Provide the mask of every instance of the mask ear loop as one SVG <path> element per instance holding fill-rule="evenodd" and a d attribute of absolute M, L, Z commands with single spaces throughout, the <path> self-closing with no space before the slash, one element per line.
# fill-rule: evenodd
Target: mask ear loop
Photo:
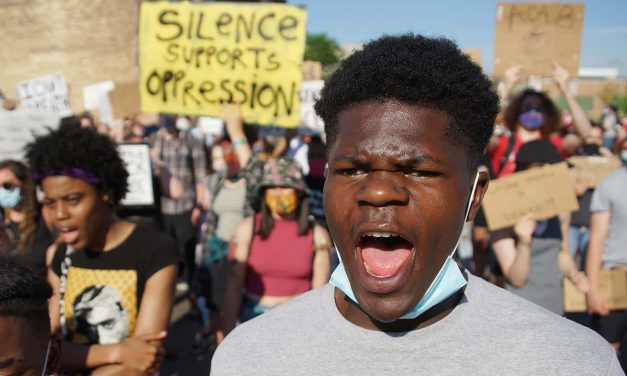
<path fill-rule="evenodd" d="M 468 216 L 471 209 L 474 198 L 474 194 L 475 194 L 478 182 L 479 175 L 479 171 L 477 170 L 474 181 L 473 187 L 468 201 L 468 205 L 466 210 L 464 222 L 468 221 Z"/>
<path fill-rule="evenodd" d="M 47 375 L 47 371 L 48 361 L 51 344 L 51 339 L 49 338 L 46 352 L 44 360 L 43 367 L 42 371 L 41 376 L 45 376 Z"/>
<path fill-rule="evenodd" d="M 464 223 L 467 221 L 469 213 L 471 209 L 478 182 L 479 175 L 479 171 L 477 170 L 474 181 L 473 188 L 471 189 L 471 193 L 468 200 L 468 203 L 464 219 Z M 453 250 L 449 256 L 449 257 L 453 257 L 458 248 L 459 244 L 461 240 L 461 233 L 460 236 Z"/>

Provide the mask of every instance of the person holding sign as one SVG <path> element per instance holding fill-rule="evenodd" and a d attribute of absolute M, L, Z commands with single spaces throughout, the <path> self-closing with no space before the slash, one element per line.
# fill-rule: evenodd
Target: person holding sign
<path fill-rule="evenodd" d="M 514 227 L 493 231 L 491 235 L 495 255 L 506 280 L 506 289 L 559 315 L 563 315 L 562 284 L 562 274 L 568 278 L 583 292 L 587 292 L 589 285 L 587 278 L 584 273 L 580 272 L 566 247 L 566 237 L 570 214 L 566 213 L 559 217 L 557 216 L 539 221 L 534 220 L 532 215 L 528 215 L 519 220 Z M 517 171 L 539 167 L 548 163 L 557 163 L 563 161 L 557 150 L 548 140 L 537 140 L 528 142 L 522 145 L 517 155 L 516 162 Z"/>
<path fill-rule="evenodd" d="M 560 129 L 560 114 L 554 103 L 546 94 L 530 89 L 525 89 L 512 98 L 504 112 L 505 123 L 511 134 L 498 136 L 491 140 L 488 150 L 491 160 L 494 176 L 498 178 L 514 172 L 516 155 L 522 144 L 531 141 L 541 139 L 548 139 L 558 148 L 563 155 L 575 147 L 554 134 Z M 553 79 L 566 99 L 574 120 L 575 127 L 580 137 L 585 138 L 590 131 L 591 125 L 589 120 L 583 110 L 568 89 L 569 73 L 555 62 Z M 504 88 L 501 95 L 507 100 L 516 83 L 521 79 L 524 67 L 516 66 L 506 70 Z"/>
<path fill-rule="evenodd" d="M 212 360 L 211 375 L 321 375 L 498 374 L 586 374 L 623 375 L 613 350 L 597 333 L 563 319 L 481 279 L 459 269 L 453 258 L 465 221 L 473 220 L 487 189 L 489 174 L 477 164 L 493 131 L 499 101 L 484 73 L 448 39 L 407 34 L 379 38 L 344 60 L 326 84 L 315 109 L 325 122 L 329 162 L 324 191 L 324 205 L 329 228 L 342 262 L 332 274 L 331 283 L 303 294 L 234 329 L 218 348 Z"/>
<path fill-rule="evenodd" d="M 174 287 L 178 270 L 178 258 L 174 241 L 155 230 L 118 219 L 115 215 L 114 208 L 126 194 L 128 174 L 113 142 L 93 129 L 84 129 L 72 124 L 40 136 L 27 146 L 26 155 L 38 183 L 44 191 L 43 211 L 58 233 L 60 244 L 51 245 L 47 252 L 48 280 L 53 289 L 53 296 L 49 301 L 50 317 L 53 333 L 58 331 L 64 336 L 59 370 L 72 376 L 87 373 L 94 375 L 129 374 L 138 375 L 158 371 L 165 355 L 161 344 L 165 337 L 174 298 Z"/>
<path fill-rule="evenodd" d="M 590 239 L 586 263 L 586 270 L 589 276 L 591 284 L 587 297 L 588 308 L 593 314 L 593 327 L 619 352 L 620 344 L 627 334 L 627 310 L 609 310 L 607 298 L 599 293 L 599 273 L 601 269 L 622 268 L 627 268 L 627 195 L 624 190 L 627 185 L 627 139 L 623 139 L 619 144 L 620 157 L 623 162 L 623 167 L 600 182 L 593 195 L 591 205 L 592 214 L 591 218 Z"/>

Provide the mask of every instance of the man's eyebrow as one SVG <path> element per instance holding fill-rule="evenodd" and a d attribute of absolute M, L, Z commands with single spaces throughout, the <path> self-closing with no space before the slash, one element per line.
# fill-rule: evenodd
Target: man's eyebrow
<path fill-rule="evenodd" d="M 437 164 L 441 165 L 445 165 L 446 163 L 439 159 L 429 155 L 425 154 L 411 156 L 398 158 L 397 164 L 403 166 L 413 166 L 428 162 Z M 346 155 L 339 155 L 333 158 L 333 161 L 338 162 L 342 161 L 349 162 L 353 164 L 361 164 L 368 163 L 362 158 L 358 157 L 354 155 L 344 154 Z"/>
<path fill-rule="evenodd" d="M 399 163 L 405 165 L 416 165 L 427 162 L 434 163 L 442 165 L 446 164 L 445 162 L 439 159 L 429 155 L 425 154 L 420 154 L 422 155 L 412 156 L 407 158 L 403 158 L 399 160 Z"/>

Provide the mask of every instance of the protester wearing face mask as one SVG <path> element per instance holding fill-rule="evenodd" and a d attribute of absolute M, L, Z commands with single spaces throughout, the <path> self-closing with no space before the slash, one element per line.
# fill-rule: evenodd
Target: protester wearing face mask
<path fill-rule="evenodd" d="M 0 375 L 53 375 L 57 370 L 60 358 L 60 339 L 56 336 L 51 336 L 47 300 L 52 296 L 52 290 L 45 280 L 38 277 L 25 267 L 8 258 L 0 257 Z"/>
<path fill-rule="evenodd" d="M 239 106 L 228 104 L 224 104 L 223 111 L 226 129 L 230 142 L 225 141 L 213 148 L 220 150 L 221 160 L 225 168 L 214 171 L 213 183 L 210 190 L 211 203 L 204 222 L 201 227 L 201 240 L 199 245 L 202 251 L 202 255 L 194 277 L 193 293 L 203 327 L 194 337 L 194 347 L 199 350 L 203 350 L 205 344 L 212 345 L 213 333 L 217 342 L 222 341 L 221 321 L 228 274 L 228 264 L 227 259 L 228 243 L 232 238 L 235 229 L 244 216 L 247 205 L 246 198 L 247 181 L 242 171 L 251 156 L 251 149 L 244 134 L 243 123 Z"/>
<path fill-rule="evenodd" d="M 264 167 L 262 179 L 257 188 L 258 195 L 262 198 L 261 213 L 244 218 L 234 232 L 232 262 L 228 284 L 224 316 L 224 334 L 228 334 L 234 327 L 238 318 L 240 322 L 249 320 L 311 289 L 324 285 L 328 279 L 330 268 L 330 254 L 331 242 L 328 232 L 310 219 L 305 184 L 299 167 L 293 160 L 282 158 L 269 160 Z M 246 291 L 242 300 L 242 290 Z"/>
<path fill-rule="evenodd" d="M 39 277 L 46 278 L 45 256 L 46 250 L 53 240 L 41 215 L 40 206 L 37 201 L 34 184 L 27 166 L 20 162 L 11 160 L 0 161 L 0 207 L 2 211 L 0 215 L 2 222 L 0 226 L 0 254 L 7 253 L 13 256 L 19 262 L 35 272 Z"/>
<path fill-rule="evenodd" d="M 183 116 L 167 115 L 160 115 L 160 121 L 161 129 L 151 138 L 150 142 L 154 159 L 156 164 L 165 164 L 170 174 L 178 180 L 182 189 L 180 197 L 168 197 L 162 190 L 161 203 L 162 218 L 165 233 L 176 240 L 182 261 L 182 273 L 177 284 L 177 289 L 184 292 L 188 290 L 193 276 L 194 262 L 194 249 L 196 241 L 196 228 L 202 213 L 206 209 L 205 188 L 203 181 L 206 174 L 206 154 L 203 143 L 192 136 L 188 131 L 192 125 L 189 118 Z"/>
<path fill-rule="evenodd" d="M 491 166 L 496 178 L 511 174 L 515 169 L 516 154 L 523 143 L 540 139 L 548 139 L 559 150 L 561 155 L 567 155 L 567 149 L 573 149 L 570 145 L 562 151 L 563 139 L 556 134 L 560 126 L 560 114 L 555 104 L 545 93 L 536 91 L 532 89 L 526 89 L 513 97 L 505 109 L 504 114 L 505 124 L 509 131 L 509 135 L 494 136 L 499 140 L 491 140 L 488 150 L 491 160 Z M 570 92 L 568 85 L 569 75 L 567 71 L 556 63 L 554 63 L 553 79 L 566 99 L 574 121 L 575 129 L 579 136 L 585 138 L 589 133 L 591 126 L 590 122 L 583 110 Z M 505 74 L 505 89 L 502 96 L 508 97 L 515 85 L 521 78 L 524 69 L 519 66 L 509 68 Z"/>
<path fill-rule="evenodd" d="M 585 258 L 585 254 L 588 246 L 590 221 L 591 214 L 590 205 L 594 189 L 590 187 L 590 181 L 580 181 L 575 184 L 575 190 L 577 197 L 579 209 L 572 213 L 569 230 L 569 240 L 568 242 L 570 255 L 575 259 L 579 256 L 580 262 L 580 270 L 584 270 Z M 574 156 L 594 156 L 613 157 L 612 152 L 603 146 L 603 129 L 599 126 L 593 124 L 588 135 L 581 146 L 575 150 Z"/>
<path fill-rule="evenodd" d="M 562 275 L 571 280 L 582 292 L 586 293 L 590 285 L 584 273 L 579 271 L 566 246 L 566 237 L 570 217 L 569 212 L 565 214 L 537 221 L 530 214 L 520 219 L 515 226 L 495 231 L 490 235 L 495 255 L 506 280 L 506 289 L 559 315 L 563 315 L 562 284 Z M 534 140 L 522 145 L 517 155 L 516 164 L 516 171 L 521 171 L 563 161 L 555 147 L 548 140 Z"/>

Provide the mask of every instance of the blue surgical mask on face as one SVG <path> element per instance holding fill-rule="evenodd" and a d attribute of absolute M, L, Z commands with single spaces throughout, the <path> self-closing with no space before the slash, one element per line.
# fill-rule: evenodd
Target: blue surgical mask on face
<path fill-rule="evenodd" d="M 424 295 L 418 303 L 408 312 L 399 318 L 402 319 L 414 319 L 429 309 L 445 300 L 465 286 L 467 282 L 457 264 L 452 257 L 456 250 L 461 239 L 461 235 L 451 253 L 446 259 L 444 263 Z M 354 302 L 358 304 L 343 264 L 341 261 L 331 276 L 329 283 L 333 285 L 339 289 Z M 478 181 L 479 174 L 477 172 L 466 210 L 465 220 L 467 220 L 473 200 L 474 195 Z"/>
<path fill-rule="evenodd" d="M 620 158 L 623 162 L 627 164 L 627 150 L 622 150 L 620 154 Z"/>
<path fill-rule="evenodd" d="M 544 122 L 544 117 L 543 113 L 535 109 L 530 110 L 520 114 L 518 119 L 521 125 L 526 129 L 531 131 L 540 129 Z"/>
<path fill-rule="evenodd" d="M 7 208 L 13 208 L 17 206 L 21 200 L 21 191 L 19 187 L 15 187 L 10 189 L 7 189 L 3 187 L 0 187 L 0 207 Z"/>

